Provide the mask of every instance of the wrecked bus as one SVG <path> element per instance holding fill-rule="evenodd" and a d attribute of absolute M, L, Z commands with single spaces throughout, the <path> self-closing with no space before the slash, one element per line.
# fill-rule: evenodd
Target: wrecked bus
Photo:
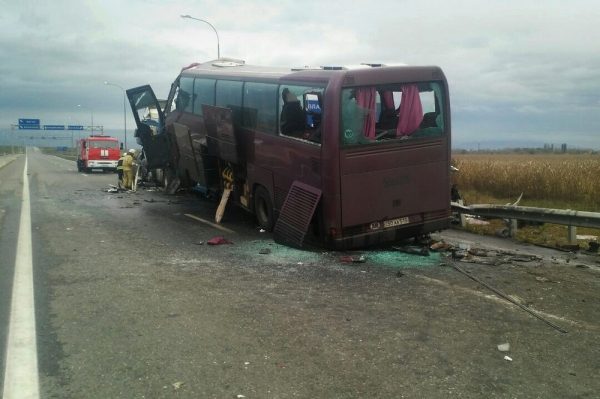
<path fill-rule="evenodd" d="M 435 67 L 392 66 L 367 64 L 356 67 L 276 68 L 252 66 L 238 60 L 220 59 L 184 68 L 173 84 L 164 110 L 158 103 L 150 85 L 129 89 L 127 93 L 137 125 L 137 139 L 144 149 L 149 168 L 159 169 L 183 186 L 193 186 L 206 193 L 220 194 L 226 191 L 236 203 L 254 214 L 260 227 L 274 232 L 274 240 L 299 247 L 310 239 L 330 248 L 345 249 L 377 245 L 446 228 L 450 215 L 450 109 L 447 82 L 441 68 Z M 156 109 L 154 118 L 149 117 L 149 109 Z"/>

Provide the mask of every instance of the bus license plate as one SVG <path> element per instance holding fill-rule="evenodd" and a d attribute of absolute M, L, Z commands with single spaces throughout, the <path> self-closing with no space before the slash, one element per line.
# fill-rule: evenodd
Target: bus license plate
<path fill-rule="evenodd" d="M 398 226 L 406 224 L 410 223 L 409 222 L 409 217 L 403 217 L 401 218 L 393 219 L 384 221 L 383 223 L 383 227 L 386 228 Z"/>

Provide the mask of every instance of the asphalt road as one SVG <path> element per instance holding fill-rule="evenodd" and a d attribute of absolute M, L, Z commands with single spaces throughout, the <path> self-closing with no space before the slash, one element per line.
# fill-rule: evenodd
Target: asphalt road
<path fill-rule="evenodd" d="M 105 190 L 116 181 L 116 174 L 77 173 L 75 163 L 28 149 L 40 396 L 44 398 L 427 398 L 597 398 L 600 391 L 600 264 L 597 256 L 576 255 L 510 244 L 504 252 L 497 252 L 476 263 L 460 263 L 463 268 L 529 306 L 569 332 L 562 334 L 449 267 L 451 260 L 439 254 L 424 257 L 389 251 L 365 251 L 366 263 L 343 263 L 339 252 L 299 251 L 275 244 L 269 234 L 258 232 L 251 216 L 233 207 L 226 210 L 222 230 L 200 220 L 212 221 L 216 204 L 183 192 L 171 197 L 160 191 L 141 189 L 134 193 L 109 193 Z M 0 169 L 0 347 L 3 370 L 19 219 L 24 156 Z M 507 243 L 450 231 L 443 236 L 446 240 L 475 248 L 497 248 Z M 221 235 L 233 243 L 209 247 L 206 240 Z M 509 352 L 499 352 L 497 344 L 510 343 Z"/>

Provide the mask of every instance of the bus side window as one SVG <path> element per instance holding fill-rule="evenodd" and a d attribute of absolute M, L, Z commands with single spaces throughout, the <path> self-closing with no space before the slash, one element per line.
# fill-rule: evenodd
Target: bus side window
<path fill-rule="evenodd" d="M 218 106 L 232 109 L 233 125 L 238 128 L 241 124 L 242 116 L 242 94 L 243 82 L 239 81 L 217 80 L 216 87 L 215 105 Z"/>
<path fill-rule="evenodd" d="M 322 100 L 323 88 L 307 86 L 294 86 L 282 85 L 280 88 L 280 121 L 279 130 L 281 134 L 317 143 L 321 143 Z"/>
<path fill-rule="evenodd" d="M 275 134 L 277 126 L 277 116 L 276 112 L 277 104 L 277 93 L 278 85 L 269 83 L 246 82 L 244 86 L 244 92 L 242 116 L 242 122 L 243 126 L 252 129 L 265 133 Z"/>
<path fill-rule="evenodd" d="M 198 115 L 202 115 L 202 104 L 210 105 L 214 105 L 215 97 L 215 80 L 211 79 L 200 78 L 196 78 L 194 82 L 194 87 L 193 91 L 195 100 L 193 106 L 193 113 Z"/>
<path fill-rule="evenodd" d="M 186 112 L 192 112 L 193 106 L 193 91 L 194 79 L 190 77 L 184 77 L 180 78 L 178 95 L 175 101 L 176 110 Z"/>

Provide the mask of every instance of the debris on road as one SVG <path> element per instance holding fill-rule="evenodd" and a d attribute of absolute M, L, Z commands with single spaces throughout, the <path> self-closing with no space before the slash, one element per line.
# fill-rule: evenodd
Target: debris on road
<path fill-rule="evenodd" d="M 497 345 L 498 350 L 502 352 L 508 352 L 510 349 L 510 344 L 508 343 L 505 343 Z"/>
<path fill-rule="evenodd" d="M 130 192 L 130 191 L 121 187 L 111 184 L 110 185 L 109 183 L 108 188 L 102 189 L 101 191 L 109 193 L 115 193 Z"/>
<path fill-rule="evenodd" d="M 460 243 L 453 245 L 447 243 L 443 241 L 433 242 L 429 247 L 430 250 L 437 252 L 448 252 L 453 260 L 459 261 L 465 263 L 471 263 L 495 266 L 506 263 L 521 262 L 539 262 L 543 261 L 543 257 L 536 255 L 526 254 L 502 250 L 495 250 L 472 247 L 468 244 L 464 243 Z M 405 252 L 412 253 L 416 252 L 415 247 Z M 399 249 L 399 247 L 394 247 L 394 249 Z"/>
<path fill-rule="evenodd" d="M 393 246 L 392 249 L 402 252 L 415 255 L 426 256 L 430 256 L 429 252 L 428 247 L 424 246 L 406 245 L 404 246 Z"/>
<path fill-rule="evenodd" d="M 508 356 L 504 356 L 504 360 L 510 361 L 514 361 L 513 360 L 512 358 Z"/>
<path fill-rule="evenodd" d="M 179 381 L 177 382 L 176 382 L 172 384 L 171 384 L 175 390 L 177 390 L 181 388 L 184 384 L 184 382 Z"/>
<path fill-rule="evenodd" d="M 228 240 L 221 236 L 216 236 L 218 237 L 214 237 L 207 241 L 207 244 L 210 245 L 216 245 L 229 244 L 233 244 L 232 242 Z"/>
<path fill-rule="evenodd" d="M 433 251 L 445 251 L 452 247 L 451 246 L 451 245 L 442 240 L 432 243 L 429 248 L 429 249 Z"/>
<path fill-rule="evenodd" d="M 267 248 L 263 248 L 259 250 L 259 254 L 269 254 L 271 253 L 271 249 Z"/>
<path fill-rule="evenodd" d="M 346 263 L 365 263 L 367 258 L 363 255 L 344 255 L 340 257 L 340 261 Z"/>

